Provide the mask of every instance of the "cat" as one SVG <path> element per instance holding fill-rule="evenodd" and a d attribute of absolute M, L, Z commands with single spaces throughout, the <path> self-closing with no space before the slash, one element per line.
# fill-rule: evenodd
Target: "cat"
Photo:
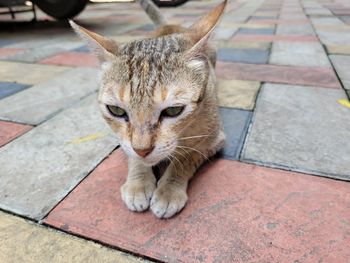
<path fill-rule="evenodd" d="M 182 210 L 188 200 L 187 191 L 188 182 L 195 173 L 199 166 L 223 147 L 225 139 L 218 109 L 216 79 L 214 70 L 216 57 L 215 51 L 208 43 L 209 38 L 223 13 L 227 0 L 220 4 L 206 15 L 199 19 L 189 29 L 174 25 L 166 25 L 156 6 L 149 0 L 143 0 L 141 4 L 151 18 L 159 27 L 150 38 L 133 41 L 122 46 L 112 40 L 92 32 L 70 21 L 71 25 L 76 32 L 88 45 L 101 62 L 101 85 L 98 98 L 103 117 L 115 133 L 121 147 L 128 157 L 128 173 L 126 181 L 121 188 L 122 200 L 130 210 L 140 212 L 149 209 L 159 218 L 170 218 Z M 151 168 L 164 160 L 171 161 L 158 182 Z"/>

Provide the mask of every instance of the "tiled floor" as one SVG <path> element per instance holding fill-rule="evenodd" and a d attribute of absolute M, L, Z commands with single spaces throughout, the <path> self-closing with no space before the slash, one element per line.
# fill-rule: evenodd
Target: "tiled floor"
<path fill-rule="evenodd" d="M 7 23 L 10 17 L 0 16 L 0 24 L 5 23 L 7 29 L 0 32 L 0 178 L 0 262 L 14 262 L 26 257 L 29 262 L 65 261 L 86 262 L 139 262 L 148 260 L 171 262 L 348 262 L 350 238 L 350 165 L 350 101 L 350 70 L 350 2 L 343 0 L 231 0 L 213 38 L 218 54 L 217 73 L 220 111 L 227 139 L 224 150 L 202 167 L 190 183 L 188 204 L 180 214 L 169 220 L 159 220 L 151 212 L 135 213 L 128 211 L 122 202 L 119 190 L 127 175 L 127 158 L 118 147 L 118 142 L 101 117 L 97 106 L 98 74 L 96 59 L 73 33 L 65 21 L 56 22 L 39 12 L 38 23 Z M 148 36 L 154 26 L 136 3 L 91 4 L 75 20 L 86 27 L 121 43 Z M 184 6 L 162 10 L 170 21 L 190 25 L 194 19 L 212 8 L 219 0 L 188 1 Z M 18 21 L 29 21 L 32 14 L 22 13 L 17 16 Z M 110 248 L 87 242 L 84 238 L 103 244 Z M 63 234 L 48 228 L 53 227 L 69 234 Z M 16 217 L 23 216 L 33 221 L 28 222 Z M 8 261 L 15 250 L 17 258 Z"/>

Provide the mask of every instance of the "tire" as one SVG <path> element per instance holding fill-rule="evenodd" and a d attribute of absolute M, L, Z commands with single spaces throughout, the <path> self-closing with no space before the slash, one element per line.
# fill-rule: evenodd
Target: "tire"
<path fill-rule="evenodd" d="M 50 16 L 51 16 L 57 19 L 66 19 L 71 18 L 75 16 L 81 12 L 85 7 L 88 1 L 89 0 L 34 0 L 33 2 L 44 12 Z"/>
<path fill-rule="evenodd" d="M 151 0 L 159 7 L 175 7 L 183 4 L 189 0 Z"/>

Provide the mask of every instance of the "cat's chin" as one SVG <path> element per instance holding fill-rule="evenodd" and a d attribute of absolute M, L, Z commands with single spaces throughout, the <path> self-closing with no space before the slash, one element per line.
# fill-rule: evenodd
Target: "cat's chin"
<path fill-rule="evenodd" d="M 140 159 L 145 166 L 149 166 L 149 167 L 157 165 L 160 161 L 161 163 L 161 160 L 149 160 L 149 161 L 145 159 Z"/>

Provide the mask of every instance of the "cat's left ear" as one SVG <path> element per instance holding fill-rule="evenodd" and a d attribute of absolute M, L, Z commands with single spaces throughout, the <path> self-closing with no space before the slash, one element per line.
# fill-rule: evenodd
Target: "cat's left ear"
<path fill-rule="evenodd" d="M 71 20 L 69 22 L 72 27 L 77 34 L 86 42 L 90 49 L 99 59 L 101 63 L 112 60 L 114 59 L 116 55 L 118 55 L 119 50 L 118 46 L 116 42 L 112 40 L 90 31 L 85 28 L 81 27 Z"/>
<path fill-rule="evenodd" d="M 223 13 L 228 1 L 224 0 L 224 2 L 220 4 L 206 15 L 201 18 L 196 22 L 189 28 L 187 36 L 193 44 L 190 50 L 188 50 L 186 56 L 189 58 L 197 57 L 202 54 L 206 47 L 208 41 L 214 29 L 218 23 Z"/>

